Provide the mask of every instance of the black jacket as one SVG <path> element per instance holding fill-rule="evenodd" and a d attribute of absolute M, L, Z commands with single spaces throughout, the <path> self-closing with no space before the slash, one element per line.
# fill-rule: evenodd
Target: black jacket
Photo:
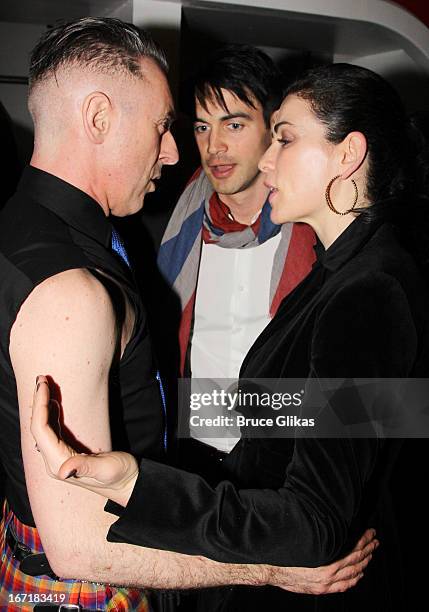
<path fill-rule="evenodd" d="M 390 610 L 394 608 L 398 578 L 387 566 L 397 567 L 392 541 L 394 528 L 387 487 L 390 470 L 397 453 L 397 442 L 375 439 L 301 439 L 250 440 L 242 438 L 224 462 L 225 479 L 214 488 L 198 476 L 146 460 L 142 460 L 139 478 L 127 508 L 109 532 L 108 539 L 209 557 L 218 561 L 242 563 L 265 563 L 288 566 L 318 566 L 330 562 L 350 549 L 366 526 L 376 526 L 383 543 L 358 587 L 333 599 L 296 596 L 274 589 L 226 589 L 220 607 L 205 605 L 206 610 L 253 610 L 270 600 L 293 604 L 293 610 L 356 610 L 367 604 L 371 610 Z M 399 245 L 393 228 L 387 223 L 368 223 L 358 217 L 326 252 L 318 245 L 318 258 L 311 273 L 282 303 L 275 317 L 254 343 L 243 363 L 240 376 L 244 378 L 332 377 L 375 378 L 429 377 L 429 301 L 427 289 L 411 257 Z"/>

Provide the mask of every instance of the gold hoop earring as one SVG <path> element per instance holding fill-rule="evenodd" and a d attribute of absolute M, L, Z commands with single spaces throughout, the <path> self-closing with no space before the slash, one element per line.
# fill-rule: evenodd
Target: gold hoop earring
<path fill-rule="evenodd" d="M 355 180 L 351 179 L 355 192 L 355 198 L 352 207 L 344 212 L 338 211 L 334 206 L 331 199 L 330 192 L 331 188 L 333 184 L 341 175 L 337 175 L 329 182 L 325 191 L 325 196 L 326 202 L 331 211 L 338 215 L 342 216 L 348 214 L 353 211 L 357 203 L 358 199 L 358 190 Z"/>

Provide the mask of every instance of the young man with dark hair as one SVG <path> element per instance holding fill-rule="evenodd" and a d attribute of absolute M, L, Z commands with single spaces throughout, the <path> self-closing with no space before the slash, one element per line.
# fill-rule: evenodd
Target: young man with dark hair
<path fill-rule="evenodd" d="M 245 45 L 228 45 L 219 49 L 196 76 L 194 86 L 194 130 L 202 167 L 195 173 L 180 198 L 165 232 L 159 252 L 159 267 L 170 285 L 180 298 L 182 311 L 180 330 L 181 373 L 196 379 L 237 379 L 242 361 L 256 338 L 274 315 L 281 301 L 310 271 L 314 258 L 314 233 L 308 225 L 287 223 L 282 226 L 273 224 L 270 219 L 271 208 L 267 199 L 269 191 L 258 168 L 258 162 L 271 142 L 270 117 L 282 99 L 282 79 L 272 60 L 261 50 Z M 230 429 L 222 431 L 217 438 L 201 438 L 200 429 L 191 429 L 191 440 L 182 441 L 180 453 L 182 464 L 190 469 L 205 464 L 210 475 L 239 440 L 239 431 Z M 198 381 L 194 381 L 191 389 L 197 391 Z"/>

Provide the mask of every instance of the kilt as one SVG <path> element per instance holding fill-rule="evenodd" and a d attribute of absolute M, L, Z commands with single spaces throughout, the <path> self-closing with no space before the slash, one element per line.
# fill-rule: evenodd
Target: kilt
<path fill-rule="evenodd" d="M 36 603 L 43 604 L 79 604 L 85 609 L 113 612 L 149 612 L 150 608 L 144 591 L 139 589 L 114 587 L 109 585 L 69 579 L 65 580 L 51 578 L 47 576 L 30 576 L 19 571 L 19 562 L 13 558 L 11 549 L 6 542 L 6 529 L 11 526 L 18 541 L 26 545 L 35 553 L 43 553 L 43 547 L 37 529 L 24 524 L 17 518 L 9 507 L 6 500 L 3 509 L 3 517 L 0 523 L 0 553 L 1 557 L 0 574 L 0 610 L 6 610 L 10 612 L 30 612 Z"/>

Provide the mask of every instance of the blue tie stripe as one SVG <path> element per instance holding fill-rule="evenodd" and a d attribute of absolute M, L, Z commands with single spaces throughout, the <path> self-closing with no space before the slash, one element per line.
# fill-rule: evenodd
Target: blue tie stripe
<path fill-rule="evenodd" d="M 124 244 L 118 232 L 112 227 L 112 248 L 126 263 L 128 267 L 131 267 L 125 248 Z"/>

